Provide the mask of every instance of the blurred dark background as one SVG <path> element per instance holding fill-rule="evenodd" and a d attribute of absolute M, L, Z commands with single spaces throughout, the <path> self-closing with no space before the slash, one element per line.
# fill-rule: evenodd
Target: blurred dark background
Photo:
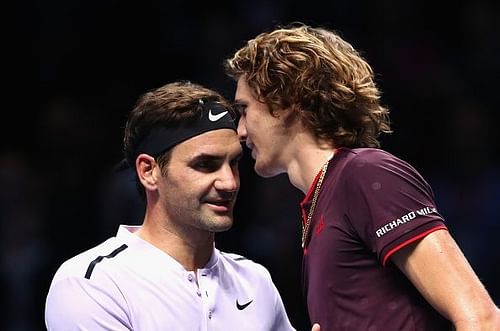
<path fill-rule="evenodd" d="M 391 108 L 394 134 L 383 137 L 383 147 L 414 165 L 433 187 L 440 212 L 444 215 L 453 234 L 496 303 L 500 304 L 500 178 L 498 112 L 497 108 L 500 71 L 500 12 L 486 0 L 458 1 L 440 5 L 438 1 L 262 1 L 192 2 L 186 1 L 101 1 L 22 1 L 4 9 L 2 90 L 0 170 L 0 278 L 1 308 L 0 329 L 11 331 L 43 330 L 44 301 L 53 274 L 64 260 L 114 235 L 119 223 L 140 224 L 143 210 L 126 175 L 113 173 L 112 168 L 121 158 L 121 140 L 126 116 L 140 94 L 171 81 L 185 79 L 217 89 L 230 99 L 234 94 L 234 83 L 223 73 L 222 62 L 248 39 L 279 24 L 297 21 L 336 29 L 356 47 L 374 67 L 385 104 Z M 282 296 L 292 322 L 300 330 L 310 329 L 301 295 L 301 263 L 299 206 L 302 195 L 282 176 L 265 180 L 254 175 L 252 159 L 247 156 L 241 164 L 242 186 L 233 230 L 217 237 L 219 248 L 242 254 L 264 264 L 270 271 Z"/>

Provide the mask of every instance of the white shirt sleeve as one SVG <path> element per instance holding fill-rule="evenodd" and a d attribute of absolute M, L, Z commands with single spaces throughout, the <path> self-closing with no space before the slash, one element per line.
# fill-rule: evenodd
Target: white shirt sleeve
<path fill-rule="evenodd" d="M 291 324 L 285 309 L 284 304 L 281 297 L 279 292 L 272 280 L 271 276 L 268 270 L 266 269 L 267 276 L 269 284 L 269 293 L 274 293 L 275 322 L 271 330 L 281 331 L 285 331 L 295 330 Z"/>
<path fill-rule="evenodd" d="M 45 323 L 49 331 L 79 331 L 114 330 L 118 331 L 125 330 L 132 330 L 127 313 L 127 305 L 125 300 L 117 287 L 110 281 L 105 284 L 99 284 L 83 277 L 66 277 L 66 278 L 55 280 L 52 284 L 47 297 L 45 311 Z"/>

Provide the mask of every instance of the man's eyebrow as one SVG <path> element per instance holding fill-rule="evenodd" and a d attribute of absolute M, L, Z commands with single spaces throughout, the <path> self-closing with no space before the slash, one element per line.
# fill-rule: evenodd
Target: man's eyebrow
<path fill-rule="evenodd" d="M 222 159 L 225 157 L 221 154 L 207 153 L 201 153 L 196 155 L 190 160 L 193 161 L 199 161 L 204 160 L 202 161 L 209 160 L 217 160 Z"/>
<path fill-rule="evenodd" d="M 191 162 L 204 161 L 211 161 L 211 160 L 215 161 L 222 160 L 225 158 L 225 154 L 209 153 L 201 153 L 199 154 L 194 156 L 190 161 Z M 243 151 L 236 154 L 230 159 L 236 159 L 240 160 L 244 155 Z"/>
<path fill-rule="evenodd" d="M 233 104 L 238 105 L 245 105 L 248 103 L 244 100 L 240 99 L 235 99 L 233 102 Z"/>

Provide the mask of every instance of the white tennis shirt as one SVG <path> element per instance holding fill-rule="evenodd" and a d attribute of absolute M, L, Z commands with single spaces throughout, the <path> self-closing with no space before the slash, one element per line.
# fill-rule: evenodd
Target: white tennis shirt
<path fill-rule="evenodd" d="M 53 278 L 46 301 L 45 322 L 49 331 L 98 330 L 134 330 L 138 331 L 177 330 L 294 330 L 289 321 L 280 296 L 266 268 L 239 255 L 224 253 L 214 248 L 212 256 L 206 267 L 195 272 L 185 270 L 182 265 L 165 253 L 134 234 L 138 227 L 121 225 L 116 236 L 99 245 L 72 258 L 62 264 Z"/>

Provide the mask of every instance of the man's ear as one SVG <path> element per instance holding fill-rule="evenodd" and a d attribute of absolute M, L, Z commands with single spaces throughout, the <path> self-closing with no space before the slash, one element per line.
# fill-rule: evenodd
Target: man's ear
<path fill-rule="evenodd" d="M 157 187 L 157 178 L 155 168 L 157 168 L 157 164 L 154 158 L 147 154 L 140 154 L 136 159 L 136 169 L 138 177 L 140 181 L 146 190 L 155 190 Z"/>
<path fill-rule="evenodd" d="M 299 110 L 299 106 L 295 105 L 293 105 L 288 108 L 284 109 L 283 108 L 279 114 L 279 116 L 286 127 L 291 127 L 299 121 L 299 115 L 298 117 Z"/>

